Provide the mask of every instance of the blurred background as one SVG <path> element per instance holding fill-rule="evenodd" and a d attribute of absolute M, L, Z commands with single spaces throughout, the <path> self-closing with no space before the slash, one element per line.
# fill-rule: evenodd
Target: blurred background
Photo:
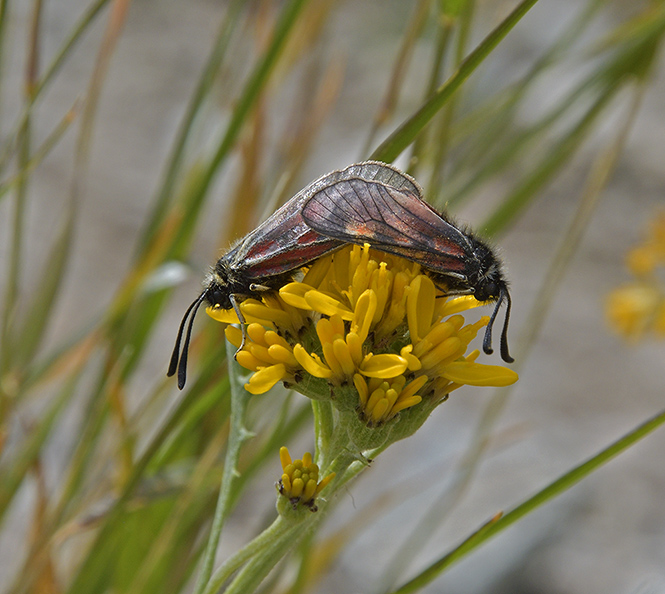
<path fill-rule="evenodd" d="M 0 106 L 2 136 L 0 217 L 3 303 L 2 414 L 0 592 L 95 592 L 94 582 L 80 582 L 80 568 L 96 568 L 108 591 L 154 591 L 188 591 L 216 498 L 223 455 L 219 430 L 226 421 L 222 328 L 200 314 L 186 394 L 164 377 L 178 325 L 209 267 L 224 250 L 315 177 L 364 159 L 424 102 L 517 3 L 376 0 L 304 2 L 265 80 L 258 75 L 276 24 L 294 2 L 210 0 L 26 1 L 2 3 Z M 665 77 L 660 40 L 665 32 L 664 3 L 539 0 L 395 163 L 419 179 L 430 201 L 491 236 L 503 256 L 513 298 L 511 342 L 521 379 L 510 393 L 467 387 L 452 394 L 416 435 L 391 447 L 340 497 L 320 536 L 325 558 L 309 592 L 366 592 L 388 591 L 432 562 L 493 516 L 514 506 L 663 408 L 665 344 L 649 335 L 628 342 L 611 330 L 604 310 L 609 293 L 632 278 L 624 263 L 627 251 L 643 239 L 663 202 L 665 187 Z M 464 559 L 423 591 L 430 592 L 562 593 L 665 592 L 665 434 L 662 429 Z M 289 397 L 282 388 L 254 398 L 251 427 L 258 435 L 246 458 L 252 473 L 223 534 L 219 560 L 249 541 L 274 515 L 274 482 L 281 473 L 276 449 L 259 457 L 271 416 Z M 90 547 L 107 527 L 117 498 L 126 493 L 124 536 L 109 537 L 107 563 L 91 564 Z M 154 574 L 135 577 L 170 525 L 181 541 L 164 559 L 187 566 L 174 577 L 155 562 Z M 310 422 L 303 421 L 278 443 L 298 452 L 313 448 Z M 86 14 L 91 17 L 46 84 L 38 86 Z M 210 473 L 192 496 L 187 487 L 206 455 Z M 262 81 L 246 112 L 241 111 L 255 75 Z M 173 414 L 185 398 L 200 412 Z M 137 462 L 154 447 L 150 460 L 137 471 Z M 197 517 L 176 516 L 180 504 Z"/>

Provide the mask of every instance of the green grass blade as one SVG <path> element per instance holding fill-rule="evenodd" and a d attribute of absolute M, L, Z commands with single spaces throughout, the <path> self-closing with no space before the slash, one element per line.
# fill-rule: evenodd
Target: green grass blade
<path fill-rule="evenodd" d="M 28 177 L 49 154 L 57 144 L 75 120 L 78 110 L 78 105 L 74 105 L 65 115 L 53 130 L 37 149 L 32 153 L 23 167 L 14 175 L 0 184 L 0 200 L 10 191 L 14 189 Z M 0 162 L 0 170 L 4 167 Z"/>
<path fill-rule="evenodd" d="M 80 379 L 80 372 L 77 371 L 68 379 L 58 395 L 53 400 L 48 410 L 43 413 L 35 427 L 33 427 L 26 441 L 19 447 L 19 452 L 13 455 L 10 462 L 8 461 L 4 468 L 0 469 L 0 525 L 8 507 L 26 475 L 40 455 L 43 446 L 49 436 L 54 425 L 58 420 L 62 411 L 73 395 Z"/>
<path fill-rule="evenodd" d="M 67 592 L 71 594 L 97 594 L 103 586 L 103 577 L 117 552 L 116 548 L 118 538 L 117 531 L 122 529 L 122 521 L 128 503 L 148 468 L 164 445 L 205 391 L 203 385 L 211 380 L 203 375 L 193 382 L 134 464 L 117 498 L 105 516 L 104 521 L 76 575 L 69 585 Z M 213 351 L 210 357 L 216 372 L 221 359 L 219 351 Z M 216 388 L 219 392 L 220 397 L 227 392 L 224 383 L 217 383 Z M 74 491 L 70 489 L 63 498 L 63 502 L 71 498 Z M 213 367 L 209 364 L 204 369 Z"/>
<path fill-rule="evenodd" d="M 380 105 L 373 119 L 370 131 L 361 155 L 366 155 L 374 144 L 376 136 L 381 126 L 386 123 L 393 114 L 397 106 L 409 64 L 412 58 L 416 43 L 421 35 L 430 9 L 430 0 L 418 0 L 407 26 L 390 75 L 387 89 Z"/>
<path fill-rule="evenodd" d="M 71 31 L 69 35 L 41 77 L 35 80 L 31 88 L 31 94 L 27 103 L 24 107 L 23 112 L 18 119 L 14 131 L 8 134 L 0 155 L 0 170 L 4 168 L 4 165 L 13 152 L 15 140 L 31 116 L 35 104 L 44 91 L 62 68 L 70 54 L 109 0 L 95 0 L 88 8 Z M 2 0 L 0 10 L 4 9 L 6 1 Z"/>
<path fill-rule="evenodd" d="M 74 204 L 70 202 L 69 211 L 52 247 L 50 255 L 47 259 L 40 275 L 40 289 L 35 294 L 26 313 L 25 322 L 20 331 L 21 340 L 17 341 L 15 360 L 19 369 L 23 369 L 30 363 L 41 344 L 57 300 L 57 296 L 62 286 L 65 276 L 65 270 L 69 260 L 75 227 L 76 214 Z"/>
<path fill-rule="evenodd" d="M 414 578 L 396 590 L 391 594 L 405 594 L 417 591 L 431 582 L 453 564 L 477 548 L 483 543 L 504 530 L 520 519 L 570 488 L 618 455 L 651 433 L 665 423 L 665 411 L 662 411 L 598 453 L 594 456 L 571 470 L 506 514 L 498 515 L 480 528 L 454 549 L 442 557 Z"/>
<path fill-rule="evenodd" d="M 237 104 L 225 133 L 206 169 L 205 173 L 201 178 L 200 185 L 196 190 L 202 194 L 206 193 L 221 165 L 233 147 L 252 109 L 266 86 L 293 29 L 308 0 L 290 0 L 284 7 L 275 28 L 271 41 L 262 58 L 253 71 Z"/>
<path fill-rule="evenodd" d="M 147 225 L 141 236 L 140 253 L 144 253 L 153 239 L 157 229 L 164 219 L 170 200 L 177 185 L 178 174 L 181 170 L 185 153 L 185 148 L 195 120 L 202 106 L 212 87 L 221 64 L 226 54 L 229 43 L 239 18 L 241 10 L 246 4 L 245 0 L 234 0 L 230 5 L 218 32 L 215 44 L 192 96 L 187 106 L 185 115 L 179 127 L 174 144 L 152 212 L 149 216 Z"/>
<path fill-rule="evenodd" d="M 530 9 L 536 4 L 538 0 L 523 0 L 479 45 L 462 63 L 457 70 L 418 111 L 395 130 L 372 154 L 370 158 L 387 162 L 391 162 L 414 141 L 417 136 L 475 70 L 491 53 L 495 48 Z"/>
<path fill-rule="evenodd" d="M 110 0 L 94 0 L 89 6 L 71 30 L 69 35 L 43 74 L 38 80 L 33 91 L 33 101 L 38 97 L 59 72 L 72 51 L 105 6 Z"/>
<path fill-rule="evenodd" d="M 531 201 L 538 191 L 548 183 L 575 154 L 576 150 L 594 129 L 594 125 L 615 94 L 609 92 L 598 98 L 569 133 L 556 143 L 541 160 L 539 164 L 527 175 L 501 204 L 480 227 L 487 236 L 494 236 L 514 222 Z"/>

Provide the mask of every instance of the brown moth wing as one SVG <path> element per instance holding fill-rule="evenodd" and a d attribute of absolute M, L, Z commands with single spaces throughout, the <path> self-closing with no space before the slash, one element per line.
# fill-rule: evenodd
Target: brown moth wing
<path fill-rule="evenodd" d="M 323 189 L 334 185 L 348 179 L 371 182 L 375 180 L 392 188 L 398 188 L 412 195 L 421 194 L 422 190 L 415 180 L 391 165 L 374 161 L 367 161 L 348 166 L 344 169 L 329 173 L 316 180 L 300 191 L 294 197 L 243 239 L 222 258 L 230 267 L 241 270 L 246 279 L 259 279 L 279 275 L 296 269 L 340 247 L 346 240 L 319 233 L 308 225 L 303 219 L 301 213 L 302 205 Z"/>
<path fill-rule="evenodd" d="M 406 188 L 398 189 L 379 182 L 360 179 L 349 179 L 334 183 L 318 191 L 305 202 L 301 211 L 303 219 L 311 228 L 323 235 L 345 242 L 357 244 L 369 243 L 373 248 L 400 256 L 417 262 L 432 271 L 442 274 L 464 275 L 467 261 L 472 248 L 467 237 L 427 203 Z"/>

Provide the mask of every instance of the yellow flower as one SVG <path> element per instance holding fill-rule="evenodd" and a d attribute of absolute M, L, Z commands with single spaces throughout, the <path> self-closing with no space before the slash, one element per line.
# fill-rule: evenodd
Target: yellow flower
<path fill-rule="evenodd" d="M 345 247 L 316 261 L 305 273 L 302 280 L 290 282 L 281 288 L 278 296 L 267 297 L 262 304 L 250 299 L 240 304 L 241 311 L 252 323 L 247 326 L 247 341 L 236 360 L 254 373 L 246 386 L 251 393 L 263 393 L 280 381 L 288 382 L 307 395 L 312 382 L 306 380 L 308 376 L 329 386 L 327 393 L 343 387 L 339 394 L 355 387 L 353 402 L 333 400 L 340 409 L 356 409 L 366 425 L 376 427 L 391 421 L 401 412 L 418 405 L 424 397 L 437 403 L 445 399 L 449 392 L 465 384 L 480 386 L 505 386 L 515 382 L 519 376 L 510 369 L 477 363 L 478 351 L 465 356 L 470 343 L 488 322 L 488 316 L 468 325 L 459 313 L 482 304 L 468 296 L 447 298 L 426 274 L 413 262 L 376 251 L 366 245 Z M 229 341 L 239 347 L 242 337 L 240 329 L 231 327 L 226 330 Z M 209 314 L 221 321 L 232 321 L 232 317 L 217 310 L 208 310 Z"/>
<path fill-rule="evenodd" d="M 606 313 L 608 320 L 617 333 L 629 339 L 637 340 L 650 331 L 665 337 L 665 295 L 659 291 L 657 287 L 644 283 L 634 283 L 622 286 L 612 291 L 608 297 L 606 305 Z"/>
<path fill-rule="evenodd" d="M 286 447 L 281 447 L 280 452 L 280 459 L 283 471 L 281 478 L 276 484 L 278 492 L 289 500 L 294 509 L 300 504 L 309 507 L 312 511 L 316 511 L 315 499 L 320 493 L 335 477 L 335 473 L 329 474 L 319 482 L 319 467 L 312 462 L 312 457 L 310 453 L 305 453 L 302 459 L 293 461 Z"/>
<path fill-rule="evenodd" d="M 248 339 L 243 349 L 237 353 L 236 358 L 239 364 L 247 369 L 255 372 L 245 386 L 246 390 L 253 394 L 260 394 L 267 391 L 280 381 L 294 382 L 299 365 L 293 354 L 293 350 L 287 341 L 274 330 L 267 330 L 260 323 L 249 323 L 246 330 Z M 239 327 L 229 326 L 224 330 L 228 340 L 238 348 L 242 340 L 242 332 Z"/>
<path fill-rule="evenodd" d="M 379 426 L 393 418 L 399 412 L 421 402 L 422 397 L 416 394 L 428 381 L 428 376 L 422 375 L 407 384 L 405 375 L 400 375 L 391 380 L 383 380 L 379 378 L 373 378 L 368 381 L 360 374 L 355 374 L 354 379 L 354 384 L 359 394 L 361 415 L 369 426 Z"/>
<path fill-rule="evenodd" d="M 630 250 L 626 258 L 627 269 L 636 277 L 634 281 L 617 288 L 610 293 L 606 302 L 606 316 L 611 327 L 619 334 L 630 340 L 637 340 L 650 333 L 665 337 L 665 289 L 662 283 L 662 276 L 665 265 L 665 213 L 661 212 L 655 217 L 643 242 Z"/>

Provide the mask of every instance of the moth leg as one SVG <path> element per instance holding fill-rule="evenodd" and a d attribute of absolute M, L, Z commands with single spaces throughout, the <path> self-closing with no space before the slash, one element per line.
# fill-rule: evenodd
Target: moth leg
<path fill-rule="evenodd" d="M 249 287 L 250 291 L 255 292 L 253 291 L 260 292 L 264 292 L 273 290 L 272 288 L 265 285 L 257 284 L 253 283 L 249 285 Z"/>
<path fill-rule="evenodd" d="M 238 303 L 236 299 L 234 294 L 230 294 L 229 299 L 234 310 L 239 320 L 240 325 L 242 334 L 242 338 L 241 343 L 234 355 L 234 359 L 236 359 L 238 354 L 244 347 L 246 343 L 247 335 L 246 325 L 246 321 L 241 311 Z"/>

